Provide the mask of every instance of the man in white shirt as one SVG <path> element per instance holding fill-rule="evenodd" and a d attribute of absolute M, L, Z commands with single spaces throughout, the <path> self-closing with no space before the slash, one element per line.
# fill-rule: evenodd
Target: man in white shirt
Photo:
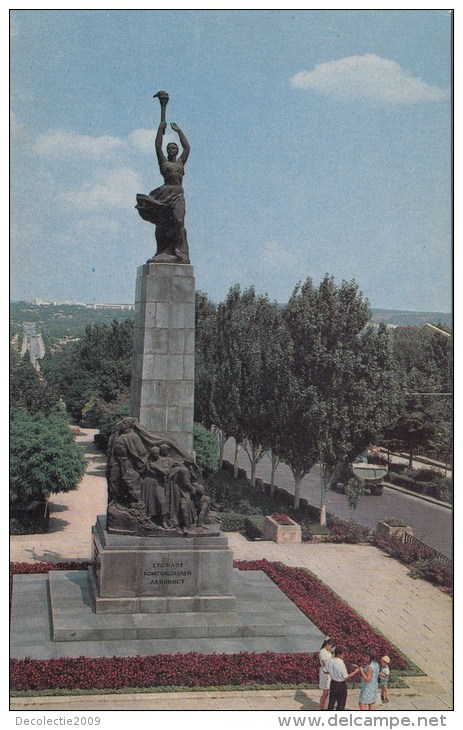
<path fill-rule="evenodd" d="M 359 670 L 358 666 L 352 673 L 348 673 L 344 662 L 345 650 L 343 647 L 336 647 L 334 652 L 335 656 L 331 659 L 327 660 L 323 669 L 331 676 L 328 710 L 344 710 L 347 698 L 347 680 L 354 676 Z"/>

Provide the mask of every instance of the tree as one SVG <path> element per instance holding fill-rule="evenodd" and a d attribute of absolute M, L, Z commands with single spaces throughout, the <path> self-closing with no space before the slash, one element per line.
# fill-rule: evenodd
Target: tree
<path fill-rule="evenodd" d="M 233 437 L 239 445 L 244 437 L 239 421 L 240 396 L 241 388 L 241 359 L 240 344 L 237 332 L 239 328 L 241 297 L 240 287 L 236 285 L 230 289 L 225 301 L 219 304 L 217 310 L 214 347 L 215 376 L 213 382 L 212 394 L 215 426 L 219 444 L 219 466 L 222 466 L 224 446 L 229 437 Z"/>
<path fill-rule="evenodd" d="M 46 415 L 42 413 L 32 415 L 20 409 L 13 414 L 10 431 L 10 501 L 12 505 L 19 503 L 26 504 L 36 500 L 42 501 L 52 493 L 72 491 L 76 489 L 85 471 L 86 461 L 82 451 L 76 444 L 65 415 L 61 412 L 56 412 Z"/>
<path fill-rule="evenodd" d="M 22 358 L 10 347 L 10 406 L 14 409 L 25 409 L 28 413 L 33 414 L 40 412 L 48 413 L 55 409 L 59 401 L 59 394 L 56 388 L 48 383 L 34 368 L 27 353 Z"/>
<path fill-rule="evenodd" d="M 452 342 L 450 337 L 445 336 L 443 326 L 438 324 L 438 331 L 425 327 L 415 327 L 397 328 L 393 334 L 394 354 L 396 369 L 396 375 L 402 395 L 400 403 L 400 411 L 395 423 L 388 430 L 388 437 L 393 448 L 408 449 L 410 444 L 413 452 L 421 451 L 444 461 L 450 458 L 452 447 L 452 392 L 453 388 L 452 353 Z"/>
<path fill-rule="evenodd" d="M 413 468 L 413 458 L 419 450 L 428 448 L 430 443 L 435 437 L 438 429 L 437 425 L 438 421 L 433 415 L 435 407 L 434 396 L 438 384 L 434 378 L 413 367 L 410 372 L 402 375 L 401 384 L 402 391 L 400 397 L 398 415 L 395 424 L 386 432 L 389 439 L 400 449 L 409 454 L 409 468 Z"/>
<path fill-rule="evenodd" d="M 196 462 L 205 476 L 216 472 L 218 468 L 218 450 L 217 443 L 211 431 L 200 424 L 194 422 L 194 429 L 193 433 Z"/>
<path fill-rule="evenodd" d="M 194 420 L 207 428 L 211 428 L 215 421 L 212 395 L 213 391 L 215 375 L 215 364 L 214 360 L 216 340 L 215 335 L 217 308 L 203 292 L 197 291 L 195 299 L 195 383 L 194 410 Z"/>
<path fill-rule="evenodd" d="M 245 449 L 251 464 L 251 485 L 255 484 L 257 464 L 276 439 L 281 392 L 288 378 L 288 356 L 291 343 L 276 304 L 270 302 L 267 296 L 257 295 L 252 287 L 241 293 L 240 287 L 234 287 L 223 304 L 218 307 L 216 346 L 217 366 L 214 392 L 214 407 L 219 425 Z"/>
<path fill-rule="evenodd" d="M 280 457 L 289 464 L 295 477 L 295 508 L 299 503 L 299 485 L 303 475 L 318 461 L 321 468 L 320 523 L 326 522 L 326 491 L 344 464 L 351 460 L 371 443 L 389 415 L 391 404 L 389 390 L 393 387 L 390 343 L 385 327 L 380 327 L 378 333 L 367 327 L 370 317 L 369 304 L 363 298 L 355 282 L 343 282 L 337 287 L 333 278 L 326 275 L 317 289 L 309 277 L 303 285 L 297 286 L 284 311 L 284 316 L 293 342 L 292 379 L 288 410 L 291 419 L 287 427 L 284 445 L 280 446 Z"/>
<path fill-rule="evenodd" d="M 128 400 L 130 387 L 133 346 L 133 320 L 114 320 L 111 325 L 99 323 L 85 327 L 85 333 L 80 341 L 69 343 L 56 351 L 47 355 L 42 362 L 42 369 L 48 381 L 56 384 L 72 417 L 80 422 L 87 405 L 99 398 L 108 403 L 116 403 L 123 399 Z"/>
<path fill-rule="evenodd" d="M 255 486 L 256 470 L 257 464 L 263 457 L 278 441 L 281 422 L 282 399 L 281 394 L 287 389 L 289 376 L 288 365 L 291 355 L 291 342 L 277 305 L 270 302 L 267 296 L 256 296 L 253 290 L 249 290 L 249 295 L 242 300 L 247 309 L 245 336 L 241 346 L 242 362 L 239 418 L 242 430 L 245 435 L 243 446 L 248 455 L 251 466 L 250 483 Z"/>

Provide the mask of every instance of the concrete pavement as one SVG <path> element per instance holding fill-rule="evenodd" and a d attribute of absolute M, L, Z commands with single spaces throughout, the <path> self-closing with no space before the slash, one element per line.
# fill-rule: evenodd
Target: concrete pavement
<path fill-rule="evenodd" d="M 288 565 L 308 568 L 397 646 L 426 673 L 426 677 L 406 678 L 407 688 L 390 690 L 390 703 L 376 708 L 382 710 L 448 710 L 452 708 L 452 599 L 427 582 L 408 578 L 408 569 L 371 546 L 321 543 L 278 545 L 272 542 L 249 542 L 239 533 L 227 533 L 236 559 L 268 559 L 282 562 Z M 253 691 L 237 690 L 232 692 L 186 692 L 66 697 L 12 698 L 12 710 L 180 710 L 317 710 L 320 690 L 269 690 Z M 45 535 L 12 536 L 10 549 L 11 561 L 55 561 L 90 558 L 90 530 L 96 515 L 104 513 L 106 507 L 105 458 L 93 448 L 93 430 L 76 438 L 88 454 L 89 468 L 77 492 L 55 495 L 51 501 L 51 532 Z M 349 692 L 348 708 L 357 710 L 358 688 Z"/>

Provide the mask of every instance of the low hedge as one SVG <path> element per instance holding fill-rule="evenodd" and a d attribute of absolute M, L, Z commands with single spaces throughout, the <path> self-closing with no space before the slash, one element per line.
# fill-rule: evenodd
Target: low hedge
<path fill-rule="evenodd" d="M 452 498 L 452 480 L 440 475 L 434 474 L 434 480 L 430 479 L 429 470 L 420 470 L 415 474 L 403 473 L 399 473 L 392 471 L 388 473 L 386 480 L 393 484 L 406 488 L 419 494 L 423 494 L 442 501 L 450 502 Z M 424 479 L 419 479 L 418 476 L 425 477 Z"/>
<path fill-rule="evenodd" d="M 264 517 L 263 515 L 251 515 L 245 518 L 245 533 L 247 538 L 251 540 L 262 538 L 263 531 Z"/>
<path fill-rule="evenodd" d="M 235 512 L 221 512 L 220 517 L 222 524 L 222 530 L 225 532 L 241 532 L 245 530 L 246 519 L 248 519 L 249 515 Z"/>

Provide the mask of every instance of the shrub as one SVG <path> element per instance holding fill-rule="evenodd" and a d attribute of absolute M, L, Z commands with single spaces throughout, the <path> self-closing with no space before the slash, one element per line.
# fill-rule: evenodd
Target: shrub
<path fill-rule="evenodd" d="M 391 527 L 405 527 L 408 525 L 407 524 L 403 519 L 394 517 L 385 517 L 383 521 L 384 522 Z"/>
<path fill-rule="evenodd" d="M 311 540 L 313 535 L 312 530 L 312 526 L 308 519 L 303 519 L 301 522 L 301 538 L 303 542 L 307 542 Z"/>
<path fill-rule="evenodd" d="M 413 475 L 416 480 L 424 482 L 435 482 L 437 477 L 439 476 L 435 470 L 426 468 L 414 470 Z"/>
<path fill-rule="evenodd" d="M 372 534 L 370 529 L 352 520 L 344 521 L 345 520 L 331 519 L 330 530 L 327 540 L 328 542 L 356 544 L 371 541 L 372 537 Z"/>
<path fill-rule="evenodd" d="M 453 498 L 453 485 L 451 480 L 445 477 L 441 477 L 437 484 L 434 486 L 432 496 L 437 499 L 446 502 L 451 503 Z"/>
<path fill-rule="evenodd" d="M 428 581 L 436 585 L 446 588 L 452 588 L 453 582 L 453 572 L 450 566 L 434 558 L 428 558 L 414 562 L 408 575 L 413 578 L 420 578 Z"/>
<path fill-rule="evenodd" d="M 444 562 L 436 558 L 432 549 L 423 544 L 405 543 L 401 538 L 396 536 L 384 537 L 374 533 L 373 541 L 375 545 L 395 559 L 399 560 L 403 564 L 411 567 L 410 576 L 414 578 L 421 578 L 437 585 L 450 589 L 452 586 L 452 568 Z"/>
<path fill-rule="evenodd" d="M 260 507 L 251 504 L 250 500 L 241 500 L 237 506 L 237 510 L 242 514 L 253 515 L 258 514 L 262 514 L 262 511 Z"/>
<path fill-rule="evenodd" d="M 264 518 L 263 515 L 250 515 L 245 518 L 245 533 L 247 537 L 251 540 L 262 537 L 263 531 Z"/>
<path fill-rule="evenodd" d="M 193 446 L 196 456 L 196 461 L 205 476 L 217 471 L 219 463 L 219 455 L 217 442 L 212 433 L 200 424 L 195 423 L 193 433 Z"/>
<path fill-rule="evenodd" d="M 234 512 L 221 512 L 220 516 L 222 523 L 222 530 L 225 532 L 244 531 L 245 527 L 245 523 L 247 515 L 242 514 Z"/>
<path fill-rule="evenodd" d="M 72 491 L 76 489 L 85 471 L 86 460 L 82 451 L 76 444 L 66 418 L 62 412 L 55 412 L 49 415 L 39 414 L 32 416 L 24 411 L 18 411 L 12 420 L 10 431 L 10 500 L 13 505 L 22 504 L 26 505 L 36 500 L 42 503 L 51 493 Z"/>
<path fill-rule="evenodd" d="M 117 423 L 125 417 L 129 415 L 130 407 L 128 400 L 120 400 L 108 407 L 105 414 L 101 419 L 99 423 L 99 434 L 95 435 L 94 439 L 96 447 L 103 452 L 106 452 L 109 440 L 110 437 Z"/>
<path fill-rule="evenodd" d="M 11 535 L 42 534 L 48 532 L 49 524 L 49 514 L 47 508 L 47 503 L 44 501 L 36 501 L 26 507 L 19 509 L 12 508 L 10 511 L 9 530 Z"/>
<path fill-rule="evenodd" d="M 404 543 L 402 539 L 396 536 L 382 537 L 374 533 L 373 541 L 377 546 L 385 551 L 392 557 L 398 560 L 404 564 L 408 565 L 423 557 L 423 553 L 422 549 L 414 545 Z"/>
<path fill-rule="evenodd" d="M 452 484 L 452 480 L 432 470 L 424 469 L 413 471 L 408 470 L 403 473 L 398 474 L 396 471 L 396 465 L 394 465 L 394 471 L 388 472 L 387 481 L 420 494 L 425 494 L 441 501 L 451 502 L 453 493 Z"/>

